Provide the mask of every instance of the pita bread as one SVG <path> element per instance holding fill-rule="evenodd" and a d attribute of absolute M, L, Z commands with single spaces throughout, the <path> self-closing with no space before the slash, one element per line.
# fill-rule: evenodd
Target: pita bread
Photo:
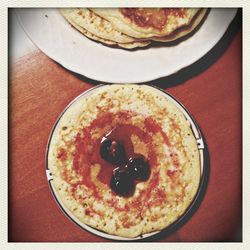
<path fill-rule="evenodd" d="M 151 42 L 138 41 L 138 39 L 133 38 L 123 34 L 120 32 L 114 29 L 110 23 L 97 15 L 88 9 L 81 8 L 83 9 L 62 9 L 61 11 L 62 15 L 66 18 L 69 23 L 87 37 L 93 40 L 98 41 L 107 45 L 115 46 L 119 46 L 124 48 L 131 49 L 137 47 L 142 47 L 146 46 Z"/>
<path fill-rule="evenodd" d="M 109 8 L 74 8 L 72 9 L 62 9 L 61 11 L 62 15 L 66 18 L 69 23 L 87 37 L 93 40 L 100 42 L 109 46 L 114 46 L 129 49 L 144 47 L 149 45 L 153 41 L 162 42 L 166 44 L 174 41 L 179 42 L 184 39 L 193 34 L 196 29 L 202 24 L 208 12 L 208 9 L 190 8 Z"/>
<path fill-rule="evenodd" d="M 158 89 L 145 85 L 107 85 L 96 88 L 79 98 L 65 111 L 57 124 L 50 141 L 48 152 L 48 167 L 51 171 L 53 180 L 51 184 L 58 195 L 62 204 L 77 218 L 83 223 L 109 234 L 132 238 L 146 233 L 155 232 L 167 227 L 183 215 L 190 205 L 196 195 L 200 181 L 200 158 L 196 140 L 189 123 L 179 108 Z M 100 157 L 99 142 L 102 137 L 116 127 L 123 126 L 122 133 L 126 132 L 125 136 L 131 140 L 134 152 L 141 154 L 148 159 L 151 170 L 151 174 L 148 180 L 136 184 L 134 194 L 128 197 L 122 197 L 113 192 L 110 187 L 109 182 L 113 167 L 109 165 Z M 128 126 L 129 130 L 124 130 L 124 126 Z M 131 126 L 136 129 L 131 131 Z"/>

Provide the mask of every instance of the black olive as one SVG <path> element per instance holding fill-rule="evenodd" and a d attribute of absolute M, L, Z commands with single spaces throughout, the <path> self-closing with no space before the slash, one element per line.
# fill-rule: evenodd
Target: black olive
<path fill-rule="evenodd" d="M 104 137 L 101 142 L 100 149 L 100 154 L 103 159 L 110 163 L 115 165 L 119 165 L 123 164 L 126 160 L 126 156 L 124 148 L 122 144 L 118 141 L 109 139 L 105 137 Z"/>
<path fill-rule="evenodd" d="M 117 168 L 113 171 L 113 174 L 111 178 L 110 185 L 111 189 L 118 195 L 123 196 L 129 196 L 133 194 L 135 189 L 135 185 L 133 179 L 129 173 L 127 172 L 125 168 L 119 168 L 121 167 Z"/>
<path fill-rule="evenodd" d="M 148 162 L 143 155 L 138 154 L 133 157 L 130 158 L 127 163 L 126 168 L 128 172 L 133 178 L 138 180 L 145 181 L 149 178 L 151 171 L 150 172 L 150 167 Z"/>

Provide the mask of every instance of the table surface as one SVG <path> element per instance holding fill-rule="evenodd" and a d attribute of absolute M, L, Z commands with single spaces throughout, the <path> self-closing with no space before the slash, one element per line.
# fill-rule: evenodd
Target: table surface
<path fill-rule="evenodd" d="M 94 235 L 78 227 L 65 216 L 57 205 L 50 192 L 45 173 L 45 151 L 50 131 L 55 121 L 60 113 L 70 101 L 84 91 L 92 87 L 96 82 L 72 73 L 61 66 L 41 52 L 26 36 L 14 18 L 11 14 L 9 86 L 9 242 L 106 242 L 111 241 Z M 237 24 L 208 55 L 190 67 L 181 71 L 176 74 L 153 82 L 156 85 L 166 90 L 186 106 L 197 122 L 201 129 L 208 146 L 210 162 L 210 172 L 208 186 L 201 204 L 190 220 L 171 235 L 159 237 L 156 241 L 167 242 L 241 241 L 242 181 L 242 56 L 242 33 Z M 172 83 L 167 88 L 166 83 Z"/>

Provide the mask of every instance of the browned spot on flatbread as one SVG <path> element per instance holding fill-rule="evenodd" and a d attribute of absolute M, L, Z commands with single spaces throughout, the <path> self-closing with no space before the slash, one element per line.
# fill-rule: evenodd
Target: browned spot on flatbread
<path fill-rule="evenodd" d="M 145 27 L 149 28 L 151 27 L 160 30 L 162 30 L 167 23 L 168 21 L 169 16 L 180 17 L 182 18 L 185 17 L 185 10 L 180 8 L 129 8 L 122 8 L 120 10 L 122 14 L 136 24 L 141 27 Z"/>

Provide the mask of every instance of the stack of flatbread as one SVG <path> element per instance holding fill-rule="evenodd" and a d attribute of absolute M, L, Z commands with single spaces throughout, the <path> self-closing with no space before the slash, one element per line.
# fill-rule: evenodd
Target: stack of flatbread
<path fill-rule="evenodd" d="M 197 8 L 90 8 L 74 8 L 72 9 L 61 9 L 62 15 L 66 18 L 69 23 L 87 37 L 94 40 L 110 46 L 116 46 L 128 49 L 143 47 L 148 46 L 153 41 L 164 42 L 166 43 L 180 40 L 188 35 L 192 34 L 201 24 L 207 13 L 207 9 Z"/>

